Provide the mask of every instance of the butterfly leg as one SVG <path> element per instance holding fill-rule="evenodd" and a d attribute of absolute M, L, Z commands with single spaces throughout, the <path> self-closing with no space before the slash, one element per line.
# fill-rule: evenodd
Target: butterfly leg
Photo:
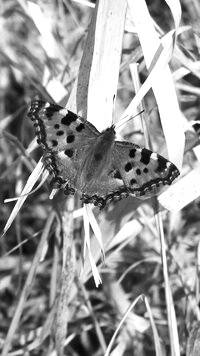
<path fill-rule="evenodd" d="M 75 189 L 71 187 L 67 184 L 66 183 L 64 190 L 64 194 L 67 195 L 74 195 L 75 193 Z"/>

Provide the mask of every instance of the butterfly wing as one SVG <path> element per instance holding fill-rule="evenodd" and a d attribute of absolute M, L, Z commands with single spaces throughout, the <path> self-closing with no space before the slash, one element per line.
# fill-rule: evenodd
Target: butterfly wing
<path fill-rule="evenodd" d="M 94 181 L 83 194 L 83 199 L 85 203 L 91 202 L 97 205 L 101 208 L 112 201 L 116 201 L 128 196 L 128 195 L 132 195 L 136 197 L 140 197 L 147 198 L 152 196 L 158 194 L 164 185 L 170 185 L 179 174 L 179 172 L 175 165 L 167 160 L 163 157 L 147 149 L 131 143 L 123 141 L 121 142 L 115 140 L 115 145 L 113 150 L 112 159 L 109 166 L 106 167 L 104 174 L 99 181 Z"/>
<path fill-rule="evenodd" d="M 147 149 L 131 143 L 123 141 L 123 142 L 116 141 L 114 152 L 114 157 L 118 157 L 120 164 L 119 170 L 129 192 L 136 196 L 151 196 L 157 194 L 161 190 L 164 185 L 170 185 L 179 174 L 180 174 L 176 166 L 162 156 Z"/>
<path fill-rule="evenodd" d="M 76 189 L 76 183 L 82 162 L 88 155 L 90 150 L 100 133 L 93 125 L 74 113 L 58 105 L 50 104 L 39 100 L 31 102 L 31 107 L 28 115 L 34 123 L 35 130 L 37 138 L 37 142 L 41 145 L 44 151 L 43 157 L 45 166 L 53 176 L 54 187 L 60 187 L 65 185 L 66 193 L 74 193 Z"/>

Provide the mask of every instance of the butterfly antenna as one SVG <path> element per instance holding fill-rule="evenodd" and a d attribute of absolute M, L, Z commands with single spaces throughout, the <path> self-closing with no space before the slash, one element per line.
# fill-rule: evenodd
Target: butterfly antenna
<path fill-rule="evenodd" d="M 114 119 L 113 121 L 114 117 L 115 107 L 116 100 L 116 96 L 114 93 L 113 97 L 113 101 L 112 112 L 112 125 L 116 126 L 114 124 Z"/>
<path fill-rule="evenodd" d="M 121 119 L 116 123 L 115 128 L 117 129 L 122 126 L 124 125 L 129 121 L 136 117 L 144 112 L 144 110 L 141 111 L 135 115 L 131 115 L 129 119 L 125 122 L 122 123 L 118 125 L 118 123 L 122 120 L 127 116 L 129 115 L 127 115 Z"/>

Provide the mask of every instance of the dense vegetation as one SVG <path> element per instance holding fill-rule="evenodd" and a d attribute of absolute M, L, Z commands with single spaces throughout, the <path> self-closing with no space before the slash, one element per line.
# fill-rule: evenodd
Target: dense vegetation
<path fill-rule="evenodd" d="M 98 4 L 62 0 L 26 2 L 19 0 L 1 0 L 0 29 L 0 222 L 2 234 L 7 222 L 13 220 L 0 242 L 0 345 L 3 355 L 104 355 L 111 339 L 127 309 L 134 302 L 112 345 L 113 355 L 182 355 L 198 355 L 199 331 L 199 246 L 200 229 L 199 178 L 198 162 L 199 158 L 200 106 L 200 31 L 199 27 L 200 7 L 198 0 L 181 0 L 182 14 L 179 24 L 179 2 L 174 0 L 170 9 L 164 0 L 147 0 L 148 13 L 144 2 L 130 1 L 100 0 Z M 107 207 L 101 211 L 95 207 L 93 211 L 97 224 L 93 219 L 90 208 L 87 215 L 78 196 L 67 199 L 62 190 L 56 193 L 53 199 L 48 199 L 51 191 L 50 178 L 32 194 L 28 195 L 21 206 L 17 205 L 17 213 L 8 220 L 16 202 L 4 203 L 5 199 L 19 196 L 32 172 L 37 187 L 36 166 L 43 152 L 36 144 L 33 125 L 27 115 L 31 101 L 36 98 L 51 102 L 56 102 L 89 119 L 100 130 L 119 120 L 148 76 L 154 71 L 150 84 L 140 109 L 144 109 L 142 124 L 139 116 L 129 121 L 131 114 L 127 112 L 127 122 L 120 134 L 125 139 L 150 148 L 174 162 L 182 172 L 172 197 L 163 198 L 163 206 L 157 214 L 158 203 L 156 199 L 139 200 L 131 196 Z M 162 49 L 169 45 L 169 51 L 156 53 L 160 38 L 165 38 Z M 96 236 L 101 236 L 105 254 L 105 262 Z M 88 220 L 92 224 L 90 246 L 88 240 Z M 183 178 L 192 173 L 191 177 L 186 183 Z M 168 42 L 165 36 L 174 30 Z M 159 67 L 159 53 L 164 63 Z M 187 142 L 183 147 L 183 130 Z M 98 287 L 99 279 L 98 272 L 102 280 Z M 132 11 L 138 2 L 138 9 Z M 184 187 L 179 189 L 181 180 Z M 154 23 L 153 31 L 149 30 Z"/>

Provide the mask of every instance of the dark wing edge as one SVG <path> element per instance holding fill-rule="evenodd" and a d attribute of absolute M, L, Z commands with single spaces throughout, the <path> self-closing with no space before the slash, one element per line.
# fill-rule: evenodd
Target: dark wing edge
<path fill-rule="evenodd" d="M 46 141 L 46 135 L 45 126 L 40 116 L 42 111 L 45 107 L 47 103 L 47 102 L 40 100 L 35 100 L 31 102 L 31 106 L 27 116 L 28 117 L 33 121 L 38 144 L 41 145 L 44 150 L 49 148 Z M 53 113 L 57 112 L 64 108 L 60 106 L 55 104 L 50 104 L 49 109 L 49 115 L 53 115 Z M 47 115 L 46 112 L 45 115 Z"/>
<path fill-rule="evenodd" d="M 116 202 L 120 200 L 129 196 L 130 194 L 126 187 L 113 191 L 113 192 L 104 197 L 97 195 L 97 194 L 90 196 L 86 194 L 82 194 L 81 198 L 80 198 L 85 204 L 92 203 L 100 208 L 100 210 L 104 208 L 107 205 L 112 202 Z"/>

